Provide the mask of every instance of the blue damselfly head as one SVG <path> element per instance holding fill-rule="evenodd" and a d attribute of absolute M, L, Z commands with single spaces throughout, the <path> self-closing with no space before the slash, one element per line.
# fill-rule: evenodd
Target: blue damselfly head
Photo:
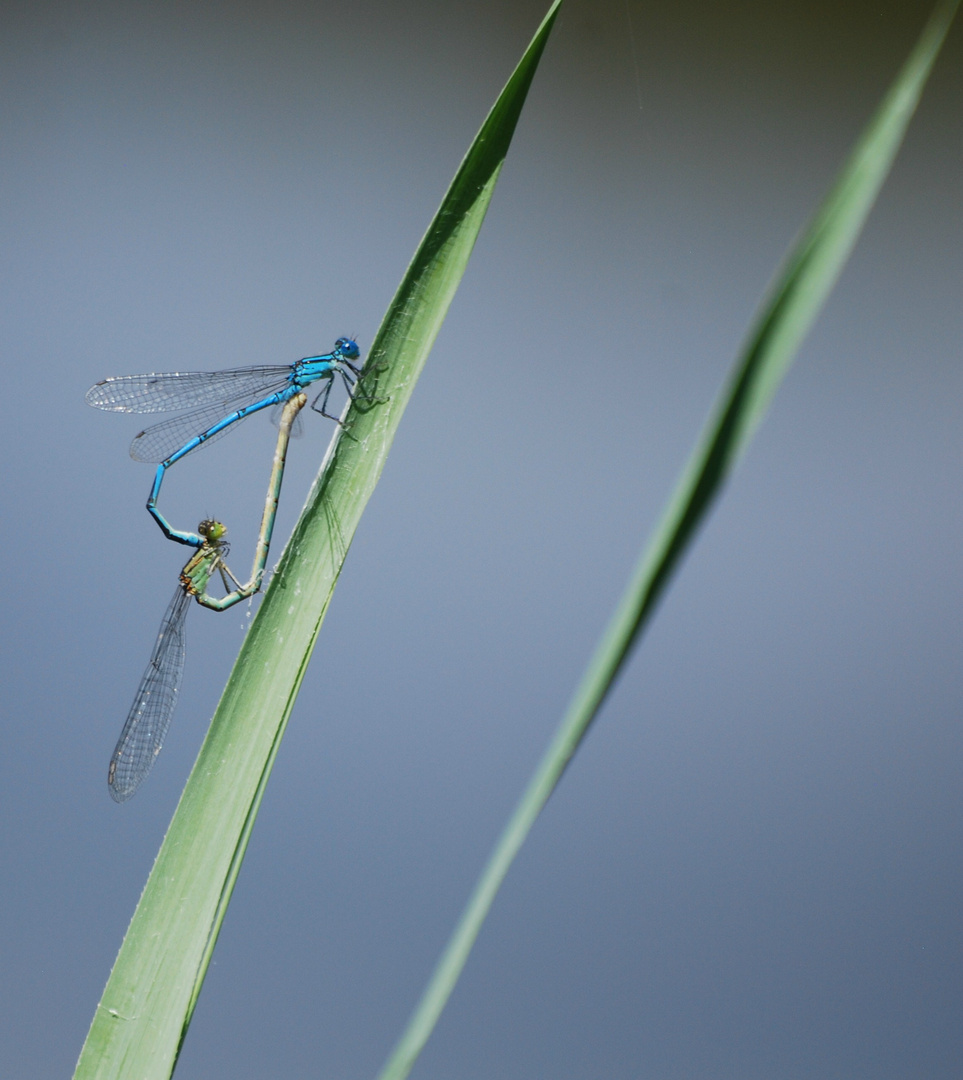
<path fill-rule="evenodd" d="M 353 360 L 358 359 L 360 355 L 360 351 L 356 342 L 350 338 L 343 337 L 338 339 L 335 344 L 335 351 L 348 360 Z"/>

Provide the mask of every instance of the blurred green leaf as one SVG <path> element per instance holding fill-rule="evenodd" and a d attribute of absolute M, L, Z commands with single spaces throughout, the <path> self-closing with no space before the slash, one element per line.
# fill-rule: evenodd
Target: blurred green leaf
<path fill-rule="evenodd" d="M 843 267 L 892 164 L 959 2 L 938 4 L 915 47 L 856 146 L 826 200 L 776 276 L 748 338 L 748 342 L 616 610 L 555 735 L 489 859 L 421 1000 L 378 1080 L 400 1080 L 407 1076 L 431 1033 L 457 981 L 508 869 L 593 721 L 680 560 L 751 437 Z"/>

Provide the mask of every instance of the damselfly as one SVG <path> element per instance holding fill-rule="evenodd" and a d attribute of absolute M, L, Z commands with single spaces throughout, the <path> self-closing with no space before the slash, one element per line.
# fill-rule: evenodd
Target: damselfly
<path fill-rule="evenodd" d="M 129 450 L 135 460 L 159 464 L 146 507 L 168 538 L 197 547 L 197 535 L 173 529 L 159 510 L 156 504 L 167 469 L 194 450 L 218 438 L 243 419 L 266 408 L 287 402 L 315 382 L 327 383 L 312 403 L 312 408 L 328 418 L 341 422 L 325 410 L 336 375 L 340 375 L 350 397 L 355 398 L 362 368 L 354 363 L 361 355 L 355 340 L 338 338 L 332 353 L 304 358 L 291 365 L 267 365 L 207 372 L 152 374 L 111 377 L 95 384 L 85 394 L 88 404 L 105 410 L 132 413 L 191 410 L 139 432 Z"/>
<path fill-rule="evenodd" d="M 174 710 L 185 660 L 186 618 L 191 599 L 208 608 L 223 611 L 257 592 L 262 581 L 273 531 L 291 426 L 308 399 L 300 392 L 285 404 L 281 418 L 279 435 L 250 580 L 244 586 L 238 582 L 225 563 L 228 548 L 225 525 L 213 520 L 201 521 L 197 534 L 184 534 L 197 549 L 180 572 L 178 586 L 164 616 L 151 657 L 109 764 L 108 783 L 110 794 L 115 801 L 122 802 L 130 798 L 148 774 L 162 747 Z M 218 574 L 228 592 L 224 597 L 212 597 L 207 591 L 211 578 Z"/>

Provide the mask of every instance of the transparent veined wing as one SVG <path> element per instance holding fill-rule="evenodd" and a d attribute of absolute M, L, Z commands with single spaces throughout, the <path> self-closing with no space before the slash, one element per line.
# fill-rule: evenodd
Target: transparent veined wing
<path fill-rule="evenodd" d="M 228 404 L 246 399 L 253 402 L 286 385 L 292 370 L 291 365 L 264 365 L 209 372 L 147 374 L 111 377 L 97 383 L 88 390 L 85 396 L 87 403 L 102 410 L 132 413 L 166 412 L 195 408 L 212 403 Z"/>
<path fill-rule="evenodd" d="M 173 714 L 185 660 L 185 641 L 186 617 L 191 595 L 179 585 L 164 616 L 152 654 L 119 739 L 110 760 L 108 782 L 111 797 L 117 802 L 123 802 L 130 798 L 150 771 L 162 747 Z"/>
<path fill-rule="evenodd" d="M 130 456 L 138 461 L 152 463 L 163 462 L 192 439 L 216 424 L 232 412 L 253 402 L 243 399 L 244 405 L 236 402 L 208 405 L 171 418 L 148 428 L 136 435 L 130 446 Z M 208 445 L 235 429 L 240 420 L 205 440 L 199 447 Z"/>

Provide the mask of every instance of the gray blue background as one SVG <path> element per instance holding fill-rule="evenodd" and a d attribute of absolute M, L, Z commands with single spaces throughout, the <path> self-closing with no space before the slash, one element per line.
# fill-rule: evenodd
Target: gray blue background
<path fill-rule="evenodd" d="M 178 1070 L 178 1078 L 372 1077 L 400 1032 L 499 829 L 540 754 L 702 424 L 773 269 L 816 203 L 923 25 L 925 2 L 568 2 L 544 57 L 475 253 L 354 543 L 288 731 Z M 960 863 L 961 101 L 963 27 L 956 25 L 865 235 L 742 466 L 684 565 L 655 622 L 517 862 L 415 1076 L 787 1080 L 958 1076 L 961 1051 Z M 191 610 L 186 676 L 170 738 L 147 785 L 124 807 L 107 798 L 105 769 L 183 558 L 142 511 L 152 473 L 126 456 L 139 421 L 89 410 L 82 392 L 105 375 L 292 361 L 354 333 L 364 350 L 465 149 L 544 12 L 536 0 L 273 3 L 4 3 L 0 31 L 0 304 L 4 389 L 0 404 L 4 568 L 0 631 L 4 745 L 0 763 L 0 1076 L 67 1077 L 249 616 Z M 261 418 L 171 472 L 162 505 L 183 528 L 213 513 L 229 524 L 240 569 L 248 565 L 275 435 Z M 286 538 L 331 434 L 327 422 L 309 416 L 288 468 L 277 537 Z"/>

